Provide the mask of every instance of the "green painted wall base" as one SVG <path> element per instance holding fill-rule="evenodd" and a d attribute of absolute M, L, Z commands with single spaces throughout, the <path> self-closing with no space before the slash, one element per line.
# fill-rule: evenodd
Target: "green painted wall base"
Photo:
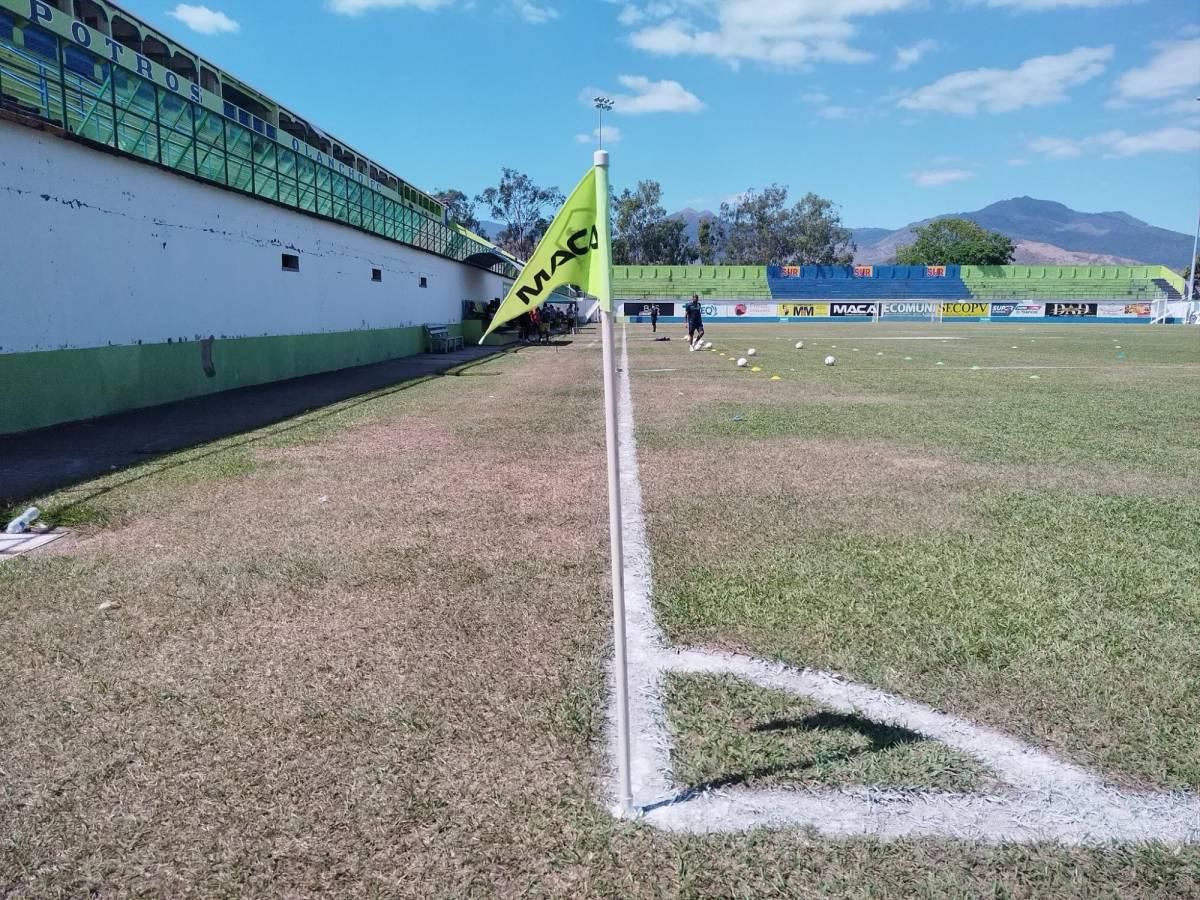
<path fill-rule="evenodd" d="M 198 342 L 124 346 L 8 354 L 0 354 L 0 434 L 18 432 L 238 388 L 409 356 L 426 352 L 423 326 L 407 328 L 217 340 L 212 341 L 211 360 L 215 373 L 211 377 L 205 373 L 202 345 Z M 461 326 L 450 325 L 451 333 L 461 333 Z"/>

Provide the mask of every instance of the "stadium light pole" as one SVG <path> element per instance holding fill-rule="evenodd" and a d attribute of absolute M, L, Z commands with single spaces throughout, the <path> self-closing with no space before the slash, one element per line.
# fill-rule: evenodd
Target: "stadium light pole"
<path fill-rule="evenodd" d="M 1194 294 L 1196 271 L 1196 260 L 1198 249 L 1200 246 L 1200 214 L 1197 215 L 1197 223 L 1192 255 L 1189 261 L 1189 277 L 1187 285 L 1187 289 L 1186 304 L 1184 308 L 1185 322 L 1193 304 L 1194 300 Z M 1195 100 L 1200 103 L 1200 97 L 1196 97 Z"/>
<path fill-rule="evenodd" d="M 599 112 L 599 120 L 598 139 L 599 149 L 603 149 L 603 113 L 614 109 L 615 103 L 612 99 L 604 96 L 598 96 L 594 98 L 594 106 Z"/>

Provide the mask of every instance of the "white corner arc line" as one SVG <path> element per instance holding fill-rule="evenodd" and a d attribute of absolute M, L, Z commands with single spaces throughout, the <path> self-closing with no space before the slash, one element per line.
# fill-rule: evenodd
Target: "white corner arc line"
<path fill-rule="evenodd" d="M 637 462 L 627 348 L 623 330 L 618 391 L 618 410 L 623 510 L 633 789 L 639 817 L 651 826 L 671 831 L 705 833 L 808 826 L 828 837 L 873 836 L 882 839 L 926 837 L 988 842 L 1055 842 L 1068 845 L 1097 845 L 1120 841 L 1155 841 L 1171 844 L 1200 843 L 1200 797 L 1187 792 L 1133 792 L 1108 785 L 1092 773 L 1006 735 L 837 675 L 714 650 L 668 647 L 651 605 L 652 563 L 647 540 Z M 671 740 L 665 713 L 662 681 L 666 672 L 708 672 L 733 674 L 762 686 L 809 697 L 835 709 L 909 729 L 979 759 L 1004 783 L 1004 789 L 991 794 L 896 791 L 872 787 L 799 790 L 729 789 L 698 794 L 673 787 L 670 772 Z M 609 703 L 609 767 L 605 789 L 615 799 L 615 711 Z"/>

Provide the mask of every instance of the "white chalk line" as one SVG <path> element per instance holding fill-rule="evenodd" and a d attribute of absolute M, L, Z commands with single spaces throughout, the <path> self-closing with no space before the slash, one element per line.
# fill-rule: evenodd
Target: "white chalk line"
<path fill-rule="evenodd" d="M 1011 737 L 834 674 L 713 650 L 668 647 L 651 604 L 652 569 L 638 476 L 627 346 L 623 339 L 618 391 L 624 539 L 633 790 L 638 817 L 663 830 L 693 833 L 729 832 L 760 828 L 809 827 L 828 837 L 874 836 L 878 838 L 933 837 L 986 842 L 1055 842 L 1070 845 L 1152 841 L 1175 844 L 1200 842 L 1200 797 L 1182 792 L 1133 792 L 1112 787 L 1085 769 L 1060 760 Z M 663 682 L 667 672 L 726 673 L 759 685 L 813 699 L 833 709 L 908 729 L 978 759 L 1006 785 L 1002 792 L 993 794 L 897 791 L 877 787 L 780 790 L 733 788 L 698 793 L 674 788 L 671 778 L 671 738 L 666 719 Z M 608 713 L 611 769 L 606 788 L 615 801 L 615 708 L 610 701 Z"/>

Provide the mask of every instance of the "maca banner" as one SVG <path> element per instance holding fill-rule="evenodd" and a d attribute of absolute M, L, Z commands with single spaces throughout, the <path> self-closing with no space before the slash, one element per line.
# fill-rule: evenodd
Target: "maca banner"
<path fill-rule="evenodd" d="M 873 266 L 867 265 L 860 265 L 858 266 L 854 266 L 853 273 L 855 278 L 873 278 Z"/>
<path fill-rule="evenodd" d="M 1052 317 L 1082 317 L 1097 316 L 1098 303 L 1058 303 L 1046 303 L 1046 315 Z"/>
<path fill-rule="evenodd" d="M 776 308 L 777 317 L 784 318 L 823 317 L 830 316 L 829 303 L 779 303 Z"/>
<path fill-rule="evenodd" d="M 830 315 L 834 317 L 874 317 L 876 313 L 877 303 L 830 303 Z"/>
<path fill-rule="evenodd" d="M 985 302 L 944 302 L 941 306 L 941 313 L 943 317 L 984 318 L 988 317 L 990 312 L 990 304 Z"/>
<path fill-rule="evenodd" d="M 657 307 L 659 317 L 671 317 L 676 315 L 674 302 L 627 302 L 623 303 L 623 315 L 627 317 L 650 317 L 653 308 Z"/>

